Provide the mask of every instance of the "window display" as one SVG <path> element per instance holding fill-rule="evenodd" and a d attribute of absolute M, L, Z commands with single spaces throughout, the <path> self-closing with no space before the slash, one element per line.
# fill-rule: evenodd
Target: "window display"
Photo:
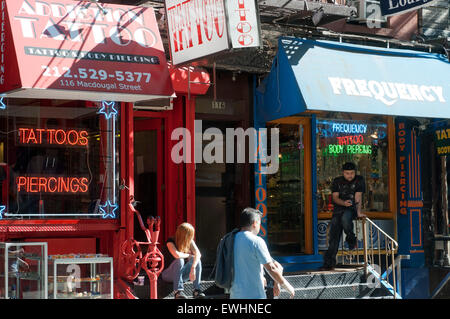
<path fill-rule="evenodd" d="M 2 242 L 0 245 L 0 298 L 11 299 L 47 299 L 47 243 L 6 243 Z"/>
<path fill-rule="evenodd" d="M 324 118 L 318 118 L 316 127 L 317 135 L 317 172 L 318 194 L 318 212 L 331 212 L 333 208 L 331 189 L 332 180 L 336 177 L 342 175 L 342 165 L 346 162 L 354 162 L 357 167 L 357 174 L 364 176 L 366 187 L 366 192 L 363 196 L 362 210 L 369 212 L 389 212 L 388 181 L 388 125 L 381 117 L 368 117 L 364 119 L 355 117 L 355 118 L 338 119 Z"/>
<path fill-rule="evenodd" d="M 119 156 L 119 140 L 117 106 L 101 102 L 88 105 L 84 102 L 56 100 L 50 101 L 23 99 L 6 99 L 6 108 L 0 111 L 0 204 L 3 208 L 0 212 L 0 219 L 83 218 L 115 218 L 118 210 L 118 177 L 117 173 Z"/>

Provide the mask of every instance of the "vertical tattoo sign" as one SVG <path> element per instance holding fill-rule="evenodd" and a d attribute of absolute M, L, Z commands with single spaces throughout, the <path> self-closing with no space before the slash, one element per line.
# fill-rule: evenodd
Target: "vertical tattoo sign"
<path fill-rule="evenodd" d="M 399 249 L 398 254 L 412 255 L 409 264 L 419 267 L 423 266 L 424 260 L 422 221 L 422 214 L 423 204 L 421 184 L 420 153 L 420 148 L 417 135 L 414 129 L 414 122 L 404 119 L 397 119 L 396 123 L 397 165 L 397 181 L 398 203 L 397 226 Z"/>

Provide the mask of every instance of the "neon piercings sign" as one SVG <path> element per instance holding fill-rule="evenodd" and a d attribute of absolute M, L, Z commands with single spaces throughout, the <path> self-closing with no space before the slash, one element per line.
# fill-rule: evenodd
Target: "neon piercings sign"
<path fill-rule="evenodd" d="M 80 178 L 76 177 L 41 177 L 19 176 L 16 181 L 17 181 L 17 192 L 38 193 L 86 193 L 88 190 L 88 179 L 84 177 Z"/>
<path fill-rule="evenodd" d="M 85 193 L 88 191 L 89 181 L 87 177 L 48 176 L 29 176 L 19 176 L 16 178 L 17 192 L 22 193 L 49 193 L 70 194 Z M 87 147 L 89 142 L 88 137 L 89 133 L 85 130 L 78 130 L 72 129 L 68 130 L 60 129 L 36 128 L 19 128 L 19 144 L 24 144 L 28 146 L 39 145 L 49 145 L 73 147 Z"/>

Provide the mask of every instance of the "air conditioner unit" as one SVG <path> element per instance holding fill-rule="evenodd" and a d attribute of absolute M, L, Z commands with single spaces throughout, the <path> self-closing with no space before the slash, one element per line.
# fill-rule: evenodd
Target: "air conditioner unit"
<path fill-rule="evenodd" d="M 350 17 L 349 21 L 357 22 L 362 23 L 368 23 L 368 27 L 381 27 L 381 24 L 387 22 L 387 18 L 381 14 L 380 0 L 348 0 L 347 2 L 349 6 L 354 6 L 357 10 L 356 16 Z"/>

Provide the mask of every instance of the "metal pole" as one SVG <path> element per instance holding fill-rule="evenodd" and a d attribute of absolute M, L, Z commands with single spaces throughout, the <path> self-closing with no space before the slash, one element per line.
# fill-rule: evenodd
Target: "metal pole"
<path fill-rule="evenodd" d="M 216 89 L 217 87 L 216 82 L 217 84 L 216 79 L 216 62 L 214 62 L 213 65 L 213 100 L 216 101 L 217 97 L 217 93 Z"/>
<path fill-rule="evenodd" d="M 396 299 L 396 282 L 395 265 L 394 250 L 394 246 L 392 242 L 391 241 L 392 247 L 391 253 L 392 261 L 392 267 L 393 279 L 394 295 L 394 299 Z"/>
<path fill-rule="evenodd" d="M 364 265 L 365 275 L 367 279 L 368 273 L 368 263 L 367 248 L 366 231 L 366 220 L 364 219 L 362 220 L 363 230 L 363 240 L 364 258 Z"/>
<path fill-rule="evenodd" d="M 441 164 L 442 171 L 441 169 L 442 176 L 441 180 L 442 194 L 442 211 L 443 235 L 446 236 L 448 235 L 449 222 L 448 213 L 448 201 L 447 166 L 447 155 L 441 157 Z M 446 241 L 448 242 L 444 242 L 444 247 L 443 266 L 450 266 L 449 249 L 450 242 Z"/>

